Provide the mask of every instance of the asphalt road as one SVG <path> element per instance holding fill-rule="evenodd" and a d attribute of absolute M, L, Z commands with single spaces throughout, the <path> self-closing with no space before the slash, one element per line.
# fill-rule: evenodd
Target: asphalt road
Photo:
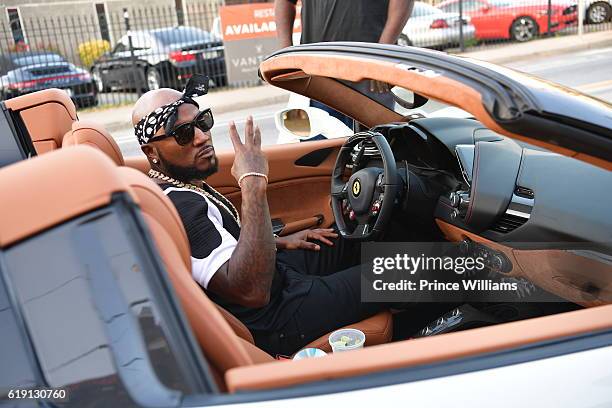
<path fill-rule="evenodd" d="M 612 47 L 609 48 L 590 50 L 549 57 L 541 57 L 514 63 L 506 64 L 506 66 L 525 72 L 550 81 L 574 88 L 595 97 L 612 102 Z M 275 144 L 278 136 L 274 122 L 274 113 L 284 108 L 286 104 L 275 104 L 247 110 L 226 113 L 215 117 L 215 126 L 212 132 L 214 143 L 217 151 L 231 149 L 231 143 L 228 136 L 228 125 L 231 120 L 235 121 L 242 135 L 245 119 L 248 115 L 253 115 L 255 122 L 261 127 L 263 145 Z M 125 156 L 142 154 L 131 129 L 112 132 Z"/>
<path fill-rule="evenodd" d="M 612 103 L 612 47 L 572 53 L 553 57 L 546 57 L 508 64 L 506 66 L 573 88 L 590 95 Z"/>
<path fill-rule="evenodd" d="M 138 94 L 131 92 L 107 92 L 103 93 L 98 93 L 98 103 L 100 106 L 107 105 L 116 105 L 119 103 L 135 103 L 138 98 Z"/>

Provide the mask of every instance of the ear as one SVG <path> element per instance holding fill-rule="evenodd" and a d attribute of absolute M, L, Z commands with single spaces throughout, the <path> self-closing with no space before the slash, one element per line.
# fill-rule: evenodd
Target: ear
<path fill-rule="evenodd" d="M 141 145 L 141 149 L 146 156 L 149 162 L 152 164 L 156 161 L 158 162 L 154 164 L 159 164 L 159 155 L 156 147 L 152 145 L 148 144 Z"/>

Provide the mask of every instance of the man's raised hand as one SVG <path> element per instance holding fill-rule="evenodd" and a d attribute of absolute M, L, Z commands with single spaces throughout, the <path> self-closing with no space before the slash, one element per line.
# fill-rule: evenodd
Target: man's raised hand
<path fill-rule="evenodd" d="M 229 127 L 229 134 L 234 148 L 235 154 L 234 162 L 231 171 L 233 176 L 237 181 L 244 173 L 254 172 L 268 174 L 268 165 L 267 160 L 261 149 L 261 132 L 258 126 L 254 126 L 252 116 L 246 118 L 245 129 L 245 141 L 242 143 L 234 122 L 230 122 Z"/>

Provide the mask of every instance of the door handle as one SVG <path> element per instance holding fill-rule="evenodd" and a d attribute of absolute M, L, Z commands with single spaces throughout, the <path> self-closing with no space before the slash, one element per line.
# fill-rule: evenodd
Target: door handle
<path fill-rule="evenodd" d="M 324 217 L 321 213 L 312 217 L 287 223 L 277 234 L 282 236 L 283 235 L 288 235 L 301 230 L 307 229 L 318 226 L 322 224 L 324 220 Z"/>

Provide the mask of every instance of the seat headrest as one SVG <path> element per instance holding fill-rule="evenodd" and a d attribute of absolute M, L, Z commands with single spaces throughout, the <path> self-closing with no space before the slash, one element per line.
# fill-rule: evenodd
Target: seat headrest
<path fill-rule="evenodd" d="M 57 149 L 61 146 L 64 134 L 71 129 L 72 123 L 77 120 L 76 108 L 73 102 L 66 92 L 58 89 L 48 89 L 24 95 L 5 101 L 5 106 L 20 116 L 29 134 L 35 148 L 38 154 L 44 153 Z"/>
<path fill-rule="evenodd" d="M 117 173 L 115 164 L 99 151 L 86 147 L 78 147 L 63 149 L 10 165 L 0 169 L 0 197 L 2 197 L 2 210 L 0 214 L 0 246 L 4 247 L 75 217 L 101 207 L 110 203 L 114 193 L 127 192 L 133 196 L 128 184 Z"/>
<path fill-rule="evenodd" d="M 150 215 L 160 223 L 171 237 L 179 250 L 182 259 L 186 267 L 191 270 L 191 255 L 189 243 L 182 221 L 175 207 L 168 197 L 164 194 L 160 187 L 147 176 L 139 171 L 135 169 L 127 167 L 119 167 L 117 170 L 123 179 L 130 187 L 132 191 L 137 197 L 142 212 Z"/>
<path fill-rule="evenodd" d="M 112 136 L 101 126 L 90 122 L 78 121 L 72 124 L 71 130 L 64 135 L 62 143 L 62 147 L 78 145 L 88 145 L 98 149 L 105 154 L 118 165 L 121 166 L 125 165 L 124 159 L 119 147 Z"/>

